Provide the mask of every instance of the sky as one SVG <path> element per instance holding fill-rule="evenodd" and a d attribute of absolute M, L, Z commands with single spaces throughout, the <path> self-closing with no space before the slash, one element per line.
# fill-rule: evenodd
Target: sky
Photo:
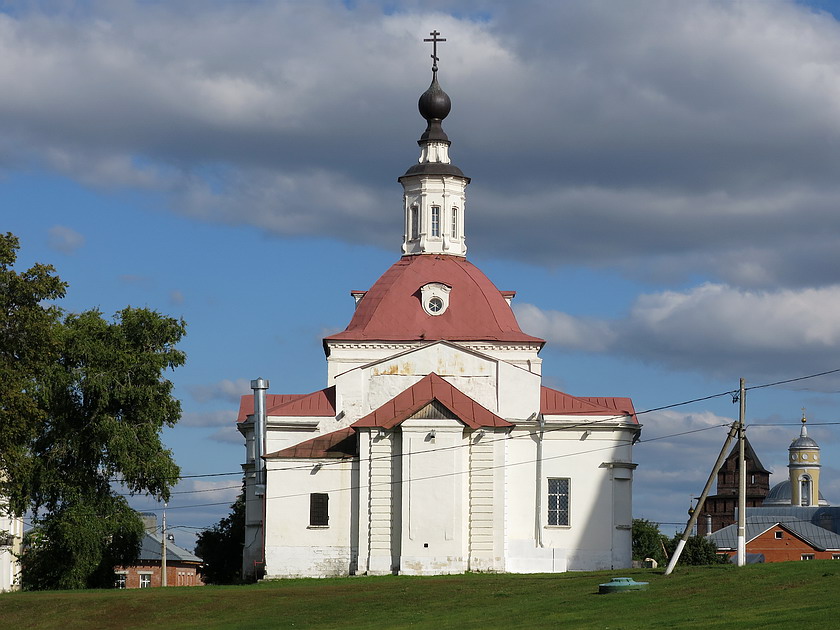
<path fill-rule="evenodd" d="M 454 104 L 446 122 L 453 161 L 471 178 L 466 209 L 468 256 L 500 289 L 518 291 L 513 308 L 524 331 L 548 340 L 542 352 L 544 383 L 577 396 L 632 396 L 643 430 L 635 458 L 634 515 L 661 523 L 665 534 L 681 529 L 739 410 L 730 393 L 746 378 L 748 436 L 775 484 L 786 478 L 787 445 L 797 436 L 803 407 L 823 453 L 822 494 L 840 505 L 840 374 L 794 380 L 840 368 L 840 2 L 684 0 L 456 1 L 196 1 L 0 2 L 0 228 L 21 237 L 18 271 L 36 262 L 51 263 L 70 287 L 62 306 L 73 313 L 96 307 L 109 316 L 127 305 L 147 307 L 187 321 L 186 365 L 169 374 L 185 415 L 164 437 L 184 475 L 166 509 L 179 545 L 192 549 L 195 533 L 225 517 L 238 491 L 244 448 L 234 425 L 240 396 L 254 377 L 269 378 L 272 393 L 306 393 L 328 386 L 321 338 L 345 328 L 353 312 L 350 290 L 368 288 L 400 256 L 403 192 L 396 180 L 419 157 L 416 142 L 425 127 L 415 103 L 430 81 L 429 32 L 441 32 L 439 80 Z M 160 511 L 160 504 L 135 497 L 137 509 Z"/>

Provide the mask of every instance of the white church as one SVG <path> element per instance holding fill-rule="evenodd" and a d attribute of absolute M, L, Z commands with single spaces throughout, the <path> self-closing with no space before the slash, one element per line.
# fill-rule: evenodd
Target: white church
<path fill-rule="evenodd" d="M 575 396 L 542 385 L 540 351 L 546 342 L 521 331 L 510 305 L 515 292 L 500 290 L 466 258 L 466 188 L 470 181 L 449 159 L 450 142 L 441 125 L 450 110 L 450 100 L 437 81 L 437 35 L 434 31 L 432 83 L 419 100 L 419 112 L 428 124 L 420 139 L 420 159 L 398 179 L 404 190 L 402 255 L 368 291 L 350 291 L 357 307 L 345 330 L 322 340 L 327 362 L 326 387 L 304 395 L 268 394 L 268 380 L 253 380 L 254 395 L 243 396 L 237 425 L 246 440 L 246 531 L 243 567 L 244 575 L 269 578 L 391 574 L 428 575 L 474 571 L 531 573 L 625 568 L 631 565 L 633 446 L 641 431 L 630 398 Z"/>

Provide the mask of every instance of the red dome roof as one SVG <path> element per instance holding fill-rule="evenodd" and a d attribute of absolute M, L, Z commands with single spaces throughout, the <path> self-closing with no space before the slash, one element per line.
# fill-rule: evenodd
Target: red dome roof
<path fill-rule="evenodd" d="M 505 297 L 481 271 L 462 257 L 426 254 L 403 257 L 388 269 L 360 300 L 353 317 L 345 331 L 328 337 L 324 340 L 350 341 L 371 340 L 393 341 L 436 340 L 485 340 L 544 344 L 544 340 L 526 334 L 522 332 Z M 430 283 L 441 283 L 450 287 L 448 308 L 440 315 L 429 315 L 420 303 L 421 287 Z"/>

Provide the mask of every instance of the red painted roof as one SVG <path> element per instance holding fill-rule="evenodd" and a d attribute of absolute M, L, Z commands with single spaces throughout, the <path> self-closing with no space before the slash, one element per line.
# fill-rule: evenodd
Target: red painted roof
<path fill-rule="evenodd" d="M 371 413 L 352 424 L 353 428 L 373 427 L 392 428 L 398 425 L 434 400 L 436 400 L 450 411 L 453 415 L 472 428 L 489 427 L 509 427 L 514 425 L 488 410 L 436 374 L 431 373 Z"/>
<path fill-rule="evenodd" d="M 426 254 L 403 257 L 388 269 L 361 299 L 346 330 L 325 339 L 354 341 L 367 340 L 399 341 L 420 340 L 489 340 L 513 342 L 528 342 L 544 344 L 544 340 L 526 334 L 521 331 L 512 311 L 504 296 L 512 292 L 500 292 L 481 271 L 462 257 Z M 449 306 L 443 314 L 434 316 L 425 313 L 420 301 L 420 287 L 433 282 L 441 283 L 451 287 Z"/>
<path fill-rule="evenodd" d="M 356 456 L 358 449 L 355 430 L 349 427 L 326 434 L 321 435 L 293 446 L 265 455 L 265 459 L 286 458 L 320 459 L 325 458 L 344 458 Z"/>
<path fill-rule="evenodd" d="M 622 397 L 577 397 L 543 386 L 541 390 L 541 413 L 548 415 L 629 415 L 634 423 L 638 423 L 631 399 Z"/>
<path fill-rule="evenodd" d="M 295 416 L 308 417 L 335 416 L 335 386 L 307 394 L 266 394 L 266 412 L 268 416 L 277 416 L 284 417 Z M 240 402 L 240 408 L 237 422 L 242 422 L 246 420 L 247 416 L 253 414 L 254 409 L 253 400 L 253 395 L 242 395 Z"/>

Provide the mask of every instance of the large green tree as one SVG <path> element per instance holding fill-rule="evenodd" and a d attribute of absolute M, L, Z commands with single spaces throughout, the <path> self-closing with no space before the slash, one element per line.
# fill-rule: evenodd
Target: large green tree
<path fill-rule="evenodd" d="M 125 308 L 108 321 L 97 309 L 69 315 L 43 301 L 62 297 L 64 286 L 50 267 L 38 266 L 19 274 L 12 269 L 18 242 L 10 233 L 2 238 L 5 257 L 0 260 L 0 289 L 16 288 L 3 298 L 4 367 L 13 376 L 13 407 L 1 402 L 3 416 L 22 412 L 13 431 L 3 431 L 0 459 L 5 474 L 2 488 L 14 514 L 32 510 L 35 527 L 22 560 L 25 588 L 79 588 L 111 585 L 114 565 L 130 563 L 136 558 L 143 530 L 141 521 L 120 493 L 144 493 L 165 501 L 180 472 L 170 452 L 161 442 L 161 429 L 175 424 L 180 416 L 180 402 L 172 396 L 172 384 L 164 374 L 185 362 L 185 354 L 175 347 L 185 333 L 185 323 L 144 308 Z M 7 363 L 7 356 L 28 355 L 32 367 L 16 373 L 13 360 Z"/>
<path fill-rule="evenodd" d="M 231 507 L 231 512 L 229 516 L 223 518 L 211 528 L 203 531 L 198 535 L 196 549 L 196 553 L 203 561 L 201 572 L 203 580 L 209 584 L 236 584 L 242 582 L 242 559 L 245 531 L 245 495 L 244 488 Z"/>

